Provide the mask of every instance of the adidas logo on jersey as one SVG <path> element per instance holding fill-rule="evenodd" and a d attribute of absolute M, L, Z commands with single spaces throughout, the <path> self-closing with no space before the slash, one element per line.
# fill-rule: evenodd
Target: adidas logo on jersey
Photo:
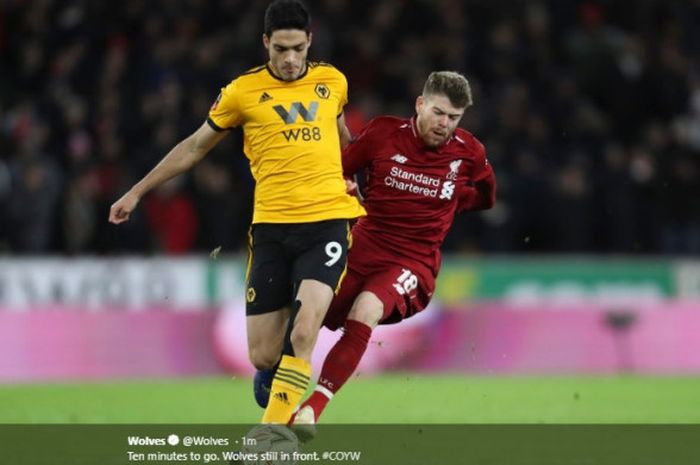
<path fill-rule="evenodd" d="M 407 157 L 404 156 L 400 154 L 396 154 L 390 158 L 398 163 L 403 164 L 407 161 Z"/>
<path fill-rule="evenodd" d="M 273 99 L 274 98 L 267 93 L 268 92 L 263 92 L 260 97 L 259 102 L 259 103 L 263 103 L 265 102 Z"/>
<path fill-rule="evenodd" d="M 273 397 L 276 399 L 288 405 L 289 405 L 289 400 L 286 392 L 278 392 L 273 395 Z"/>

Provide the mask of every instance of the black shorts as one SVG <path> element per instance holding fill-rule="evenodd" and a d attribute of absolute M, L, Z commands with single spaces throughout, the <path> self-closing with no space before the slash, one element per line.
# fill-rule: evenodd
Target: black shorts
<path fill-rule="evenodd" d="M 246 280 L 246 315 L 254 315 L 268 313 L 292 304 L 301 281 L 305 279 L 312 279 L 325 283 L 336 292 L 346 271 L 347 255 L 350 240 L 349 223 L 344 219 L 308 223 L 286 224 L 261 223 L 252 225 L 249 237 L 249 253 Z"/>

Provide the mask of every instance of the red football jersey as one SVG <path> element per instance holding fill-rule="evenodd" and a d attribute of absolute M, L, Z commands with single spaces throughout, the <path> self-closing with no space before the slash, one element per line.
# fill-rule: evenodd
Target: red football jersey
<path fill-rule="evenodd" d="M 343 166 L 345 175 L 349 178 L 364 168 L 366 177 L 363 193 L 367 216 L 360 218 L 353 229 L 353 234 L 377 244 L 390 255 L 406 257 L 424 264 L 436 275 L 440 265 L 440 247 L 458 211 L 490 208 L 495 200 L 495 176 L 486 158 L 484 146 L 471 133 L 458 128 L 448 142 L 437 148 L 426 147 L 416 130 L 415 119 L 401 119 L 383 115 L 371 121 L 356 139 L 343 151 Z"/>

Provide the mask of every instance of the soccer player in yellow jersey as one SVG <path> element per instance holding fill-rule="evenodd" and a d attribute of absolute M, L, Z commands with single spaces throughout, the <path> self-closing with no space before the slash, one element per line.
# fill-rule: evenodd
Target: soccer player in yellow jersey
<path fill-rule="evenodd" d="M 306 57 L 312 39 L 309 14 L 299 0 L 275 0 L 266 10 L 263 43 L 269 54 L 268 63 L 243 74 L 224 87 L 212 107 L 205 123 L 191 135 L 179 143 L 142 179 L 112 205 L 108 220 L 116 225 L 126 221 L 144 194 L 171 178 L 188 170 L 205 156 L 233 127 L 243 126 L 244 150 L 256 181 L 253 223 L 251 227 L 246 296 L 246 311 L 249 357 L 255 367 L 273 376 L 263 423 L 287 423 L 309 384 L 311 373 L 310 359 L 323 319 L 345 273 L 347 252 L 350 242 L 348 220 L 365 214 L 356 198 L 346 195 L 339 148 L 349 142 L 349 133 L 344 123 L 343 108 L 347 101 L 347 81 L 342 73 L 330 65 L 308 62 Z"/>

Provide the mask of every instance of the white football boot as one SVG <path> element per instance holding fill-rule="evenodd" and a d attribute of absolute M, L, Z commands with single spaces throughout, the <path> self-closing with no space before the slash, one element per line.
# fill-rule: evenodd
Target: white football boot
<path fill-rule="evenodd" d="M 305 443 L 314 438 L 316 434 L 315 419 L 315 413 L 311 406 L 307 405 L 299 410 L 295 415 L 291 424 L 291 428 L 297 436 L 300 442 Z"/>

